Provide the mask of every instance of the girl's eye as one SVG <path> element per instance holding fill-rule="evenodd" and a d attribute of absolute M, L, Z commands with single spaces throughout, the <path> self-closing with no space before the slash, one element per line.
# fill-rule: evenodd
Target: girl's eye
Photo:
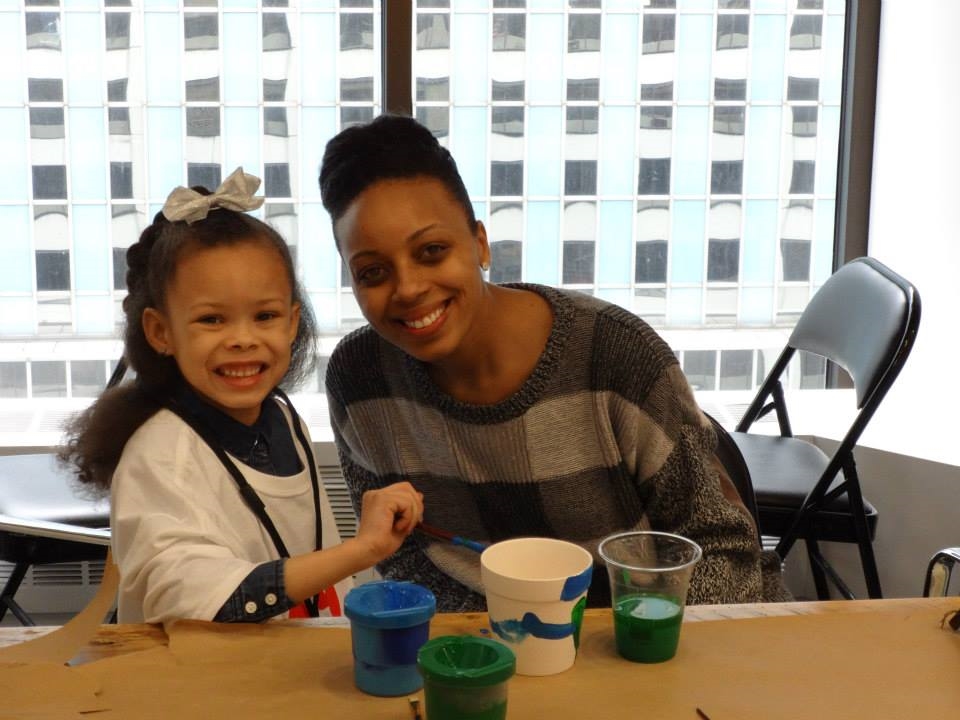
<path fill-rule="evenodd" d="M 279 314 L 275 312 L 271 311 L 264 311 L 257 314 L 257 321 L 264 322 L 277 318 Z"/>
<path fill-rule="evenodd" d="M 219 324 L 222 320 L 219 316 L 213 315 L 206 315 L 198 318 L 197 322 L 204 324 Z"/>
<path fill-rule="evenodd" d="M 356 282 L 360 285 L 367 287 L 374 286 L 382 282 L 386 278 L 386 273 L 383 267 L 379 266 L 372 266 L 358 271 L 355 275 Z"/>

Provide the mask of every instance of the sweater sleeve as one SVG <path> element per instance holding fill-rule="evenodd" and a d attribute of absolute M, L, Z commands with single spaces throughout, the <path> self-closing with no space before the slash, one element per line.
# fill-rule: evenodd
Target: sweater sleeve
<path fill-rule="evenodd" d="M 656 419 L 670 447 L 657 458 L 638 458 L 638 468 L 654 469 L 650 476 L 637 478 L 648 490 L 647 514 L 652 528 L 680 534 L 698 543 L 703 551 L 703 557 L 694 570 L 687 603 L 738 603 L 786 599 L 779 578 L 779 568 L 762 559 L 755 526 L 729 479 L 714 458 L 716 436 L 709 422 L 696 404 L 690 387 L 677 364 L 666 366 L 651 395 L 659 398 L 661 411 Z M 639 447 L 652 448 L 651 443 Z"/>

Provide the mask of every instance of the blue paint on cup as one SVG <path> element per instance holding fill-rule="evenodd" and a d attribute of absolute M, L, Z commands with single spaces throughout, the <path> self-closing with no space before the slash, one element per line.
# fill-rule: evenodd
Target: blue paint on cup
<path fill-rule="evenodd" d="M 413 582 L 380 581 L 365 584 L 352 589 L 344 600 L 344 613 L 350 619 L 354 664 L 355 685 L 364 692 L 379 696 L 397 696 L 411 693 L 422 687 L 423 682 L 416 665 L 417 653 L 429 637 L 429 622 L 436 610 L 436 600 L 429 590 Z"/>
<path fill-rule="evenodd" d="M 512 619 L 500 621 L 491 621 L 491 627 L 497 635 L 508 642 L 515 643 L 521 642 L 529 635 L 537 638 L 551 640 L 559 640 L 573 635 L 576 629 L 573 623 L 548 623 L 541 620 L 535 613 L 527 612 L 523 616 L 521 620 Z"/>
<path fill-rule="evenodd" d="M 566 601 L 574 600 L 589 589 L 592 577 L 593 567 L 592 565 L 585 570 L 577 575 L 568 577 L 565 582 L 561 592 L 561 600 Z"/>

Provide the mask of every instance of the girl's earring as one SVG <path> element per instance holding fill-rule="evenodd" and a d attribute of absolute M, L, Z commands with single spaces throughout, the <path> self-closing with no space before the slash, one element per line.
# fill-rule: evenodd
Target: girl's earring
<path fill-rule="evenodd" d="M 489 271 L 490 267 L 490 263 L 489 262 L 485 262 L 481 264 L 481 270 L 485 272 Z"/>

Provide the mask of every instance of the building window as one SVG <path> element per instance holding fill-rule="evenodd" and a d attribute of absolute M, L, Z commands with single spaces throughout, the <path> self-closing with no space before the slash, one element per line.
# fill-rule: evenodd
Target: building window
<path fill-rule="evenodd" d="M 688 381 L 694 390 L 705 391 L 714 391 L 716 384 L 716 350 L 688 350 L 683 353 L 683 369 Z"/>
<path fill-rule="evenodd" d="M 815 137 L 817 133 L 818 109 L 816 106 L 795 106 L 791 108 L 793 121 L 792 124 L 792 134 L 796 137 Z"/>
<path fill-rule="evenodd" d="M 672 108 L 667 106 L 641 107 L 640 120 L 640 127 L 644 129 L 653 130 L 668 130 L 672 128 Z"/>
<path fill-rule="evenodd" d="M 292 47 L 286 13 L 264 13 L 262 16 L 262 45 L 264 51 L 273 51 L 288 50 Z"/>
<path fill-rule="evenodd" d="M 635 273 L 635 284 L 661 284 L 666 282 L 667 250 L 667 240 L 650 240 L 648 241 L 637 241 L 636 246 Z"/>
<path fill-rule="evenodd" d="M 186 107 L 186 131 L 188 136 L 195 137 L 217 137 L 221 135 L 220 120 L 220 107 Z"/>
<path fill-rule="evenodd" d="M 568 101 L 597 101 L 599 98 L 599 78 L 589 78 L 585 79 L 567 79 L 566 94 Z"/>
<path fill-rule="evenodd" d="M 349 106 L 341 108 L 340 114 L 341 118 L 341 129 L 345 129 L 351 126 L 370 122 L 373 118 L 373 108 L 368 106 L 366 107 L 358 107 Z"/>
<path fill-rule="evenodd" d="M 132 162 L 110 162 L 110 173 L 111 199 L 129 199 L 133 198 L 132 168 Z"/>
<path fill-rule="evenodd" d="M 126 12 L 111 12 L 105 14 L 104 18 L 105 24 L 106 50 L 128 49 L 130 45 L 130 14 Z"/>
<path fill-rule="evenodd" d="M 200 186 L 212 191 L 216 189 L 221 183 L 221 166 L 218 164 L 202 163 L 188 163 L 187 167 L 188 183 L 190 187 Z"/>
<path fill-rule="evenodd" d="M 26 43 L 27 49 L 37 49 L 60 50 L 61 46 L 59 27 L 59 13 L 37 12 L 26 12 L 25 17 Z"/>
<path fill-rule="evenodd" d="M 63 92 L 63 83 L 62 79 L 50 78 L 28 78 L 28 97 L 30 102 L 62 102 L 64 97 Z"/>
<path fill-rule="evenodd" d="M 500 81 L 492 80 L 491 85 L 491 97 L 493 101 L 523 101 L 525 92 L 524 81 Z"/>
<path fill-rule="evenodd" d="M 447 107 L 420 106 L 416 110 L 416 119 L 422 124 L 429 129 L 434 136 L 438 138 L 446 137 L 449 133 L 449 111 Z"/>
<path fill-rule="evenodd" d="M 31 366 L 32 393 L 34 397 L 66 397 L 66 363 L 62 361 L 32 361 Z"/>
<path fill-rule="evenodd" d="M 25 362 L 0 362 L 0 397 L 9 398 L 23 398 L 27 397 L 27 375 Z"/>
<path fill-rule="evenodd" d="M 266 163 L 264 166 L 265 175 L 264 180 L 264 195 L 267 197 L 291 197 L 292 193 L 291 191 L 289 165 L 286 163 Z"/>
<path fill-rule="evenodd" d="M 525 14 L 514 13 L 508 14 L 498 13 L 493 16 L 492 51 L 521 51 L 525 49 L 526 24 L 526 18 Z"/>
<path fill-rule="evenodd" d="M 809 160 L 797 160 L 793 162 L 792 173 L 789 191 L 790 194 L 813 194 L 815 181 L 815 161 Z"/>
<path fill-rule="evenodd" d="M 209 50 L 219 49 L 218 17 L 215 13 L 185 13 L 184 18 L 184 38 L 186 51 Z"/>
<path fill-rule="evenodd" d="M 671 14 L 653 14 L 644 16 L 643 25 L 643 31 L 642 50 L 643 54 L 656 54 L 674 51 L 675 41 L 675 27 L 676 23 L 675 16 Z"/>
<path fill-rule="evenodd" d="M 639 168 L 638 195 L 669 195 L 670 183 L 670 176 L 671 158 L 641 158 Z"/>
<path fill-rule="evenodd" d="M 65 165 L 33 165 L 32 170 L 32 177 L 33 197 L 38 200 L 53 199 L 67 199 L 66 169 Z"/>
<path fill-rule="evenodd" d="M 566 130 L 567 134 L 598 134 L 599 122 L 598 118 L 599 110 L 596 106 L 568 106 L 566 110 Z"/>
<path fill-rule="evenodd" d="M 286 79 L 264 79 L 262 84 L 263 88 L 263 100 L 266 102 L 282 102 L 285 100 L 286 86 L 287 82 Z"/>
<path fill-rule="evenodd" d="M 715 100 L 744 101 L 746 97 L 746 79 L 732 79 L 716 78 L 714 82 L 714 96 Z"/>
<path fill-rule="evenodd" d="M 373 15 L 369 13 L 350 13 L 340 15 L 340 49 L 344 51 L 362 49 L 373 50 Z"/>
<path fill-rule="evenodd" d="M 740 194 L 742 190 L 743 160 L 733 160 L 731 161 L 712 161 L 711 166 L 711 194 Z"/>
<path fill-rule="evenodd" d="M 189 80 L 185 81 L 185 97 L 188 102 L 220 102 L 219 76 Z"/>
<path fill-rule="evenodd" d="M 720 14 L 717 18 L 717 27 L 716 50 L 748 48 L 748 31 L 749 17 L 744 14 Z"/>
<path fill-rule="evenodd" d="M 113 289 L 121 291 L 126 289 L 126 281 L 127 265 L 126 256 L 127 248 L 112 248 L 113 270 Z"/>
<path fill-rule="evenodd" d="M 508 196 L 523 194 L 523 161 L 491 161 L 491 195 Z"/>
<path fill-rule="evenodd" d="M 810 241 L 805 239 L 792 239 L 782 238 L 781 243 L 782 275 L 784 281 L 808 281 L 810 266 Z"/>
<path fill-rule="evenodd" d="M 673 98 L 673 81 L 666 81 L 658 83 L 643 83 L 641 86 L 641 99 L 644 101 L 671 101 Z"/>
<path fill-rule="evenodd" d="M 568 17 L 568 39 L 567 50 L 571 53 L 599 51 L 601 46 L 601 16 L 597 14 L 575 14 Z"/>
<path fill-rule="evenodd" d="M 718 134 L 733 135 L 744 135 L 745 123 L 745 108 L 738 106 L 736 107 L 715 107 L 714 114 L 713 131 Z"/>
<path fill-rule="evenodd" d="M 429 14 L 418 14 L 416 20 L 417 27 L 416 42 L 417 50 L 446 49 L 450 48 L 450 21 L 449 14 L 443 13 L 431 13 Z"/>
<path fill-rule="evenodd" d="M 35 254 L 37 291 L 66 291 L 70 289 L 70 256 L 68 250 L 37 250 Z"/>
<path fill-rule="evenodd" d="M 524 107 L 493 107 L 491 113 L 491 133 L 514 137 L 522 137 L 524 132 Z"/>
<path fill-rule="evenodd" d="M 818 14 L 805 14 L 803 15 L 795 15 L 791 26 L 790 37 L 790 49 L 795 50 L 819 49 L 822 44 L 822 16 Z"/>
<path fill-rule="evenodd" d="M 64 120 L 64 112 L 62 107 L 30 107 L 29 111 L 30 123 L 30 137 L 36 139 L 57 139 L 65 137 Z"/>
<path fill-rule="evenodd" d="M 592 284 L 594 280 L 594 266 L 595 242 L 586 240 L 568 240 L 563 242 L 563 264 L 562 283 L 567 284 Z"/>
<path fill-rule="evenodd" d="M 495 283 L 518 282 L 522 280 L 522 245 L 520 241 L 514 240 L 501 240 L 490 243 L 491 257 L 490 280 Z"/>
<path fill-rule="evenodd" d="M 104 388 L 107 382 L 106 363 L 102 360 L 72 360 L 70 364 L 71 392 L 72 397 L 97 397 Z"/>
<path fill-rule="evenodd" d="M 108 107 L 109 135 L 131 135 L 129 108 L 123 107 Z"/>
<path fill-rule="evenodd" d="M 287 109 L 283 107 L 266 107 L 263 109 L 264 129 L 264 134 L 279 137 L 288 137 Z"/>
<path fill-rule="evenodd" d="M 565 165 L 565 173 L 564 190 L 566 195 L 595 195 L 597 180 L 597 162 L 590 160 L 566 160 Z"/>
<path fill-rule="evenodd" d="M 739 239 L 715 239 L 711 238 L 708 242 L 708 255 L 707 278 L 709 282 L 737 282 L 739 275 Z"/>
<path fill-rule="evenodd" d="M 445 102 L 449 101 L 449 84 L 450 78 L 446 76 L 444 77 L 433 78 L 419 77 L 416 80 L 416 97 L 417 101 L 430 101 Z M 372 86 L 371 88 L 371 101 L 372 99 Z"/>
<path fill-rule="evenodd" d="M 787 80 L 787 99 L 790 101 L 818 101 L 819 83 L 819 78 L 805 78 L 790 76 Z"/>
<path fill-rule="evenodd" d="M 747 390 L 751 388 L 753 350 L 721 350 L 720 355 L 720 369 L 719 390 Z"/>
<path fill-rule="evenodd" d="M 127 96 L 128 78 L 121 78 L 107 81 L 107 90 L 108 102 L 127 102 Z"/>

